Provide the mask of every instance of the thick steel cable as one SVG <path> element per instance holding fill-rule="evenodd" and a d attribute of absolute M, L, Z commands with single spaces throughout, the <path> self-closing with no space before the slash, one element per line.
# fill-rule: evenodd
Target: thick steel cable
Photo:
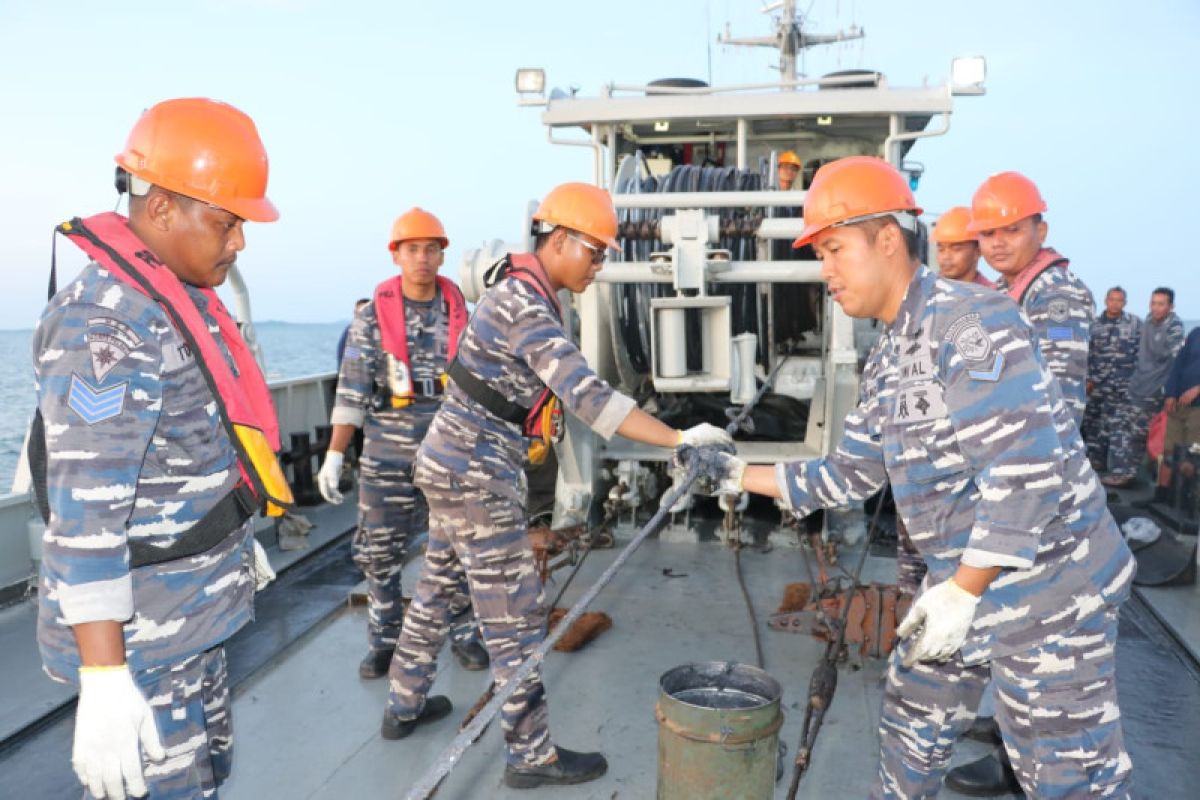
<path fill-rule="evenodd" d="M 702 469 L 697 457 L 688 466 L 683 480 L 674 486 L 664 497 L 658 510 L 592 586 L 583 595 L 536 649 L 521 665 L 474 718 L 438 756 L 429 768 L 404 796 L 405 800 L 427 800 L 437 788 L 440 783 L 517 688 L 531 675 L 551 648 L 581 615 L 585 609 L 610 581 L 646 538 L 656 531 L 670 509 L 690 488 Z"/>

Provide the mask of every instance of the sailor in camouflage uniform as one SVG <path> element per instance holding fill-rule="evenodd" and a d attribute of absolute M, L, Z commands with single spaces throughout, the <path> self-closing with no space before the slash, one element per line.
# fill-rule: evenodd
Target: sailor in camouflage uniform
<path fill-rule="evenodd" d="M 324 499 L 337 504 L 343 499 L 338 487 L 346 449 L 358 428 L 363 430 L 364 450 L 360 459 L 358 523 L 352 542 L 353 558 L 366 577 L 368 597 L 368 652 L 359 665 L 359 676 L 370 679 L 386 675 L 403 620 L 401 576 L 409 538 L 427 529 L 428 509 L 423 495 L 413 484 L 413 461 L 442 398 L 444 374 L 466 319 L 465 301 L 457 285 L 437 275 L 448 242 L 441 221 L 425 210 L 415 207 L 395 220 L 388 245 L 401 274 L 379 284 L 371 301 L 356 312 L 347 336 L 331 419 L 334 432 L 317 480 Z M 454 602 L 455 620 L 451 637 L 451 648 L 464 669 L 481 670 L 487 667 L 487 655 L 477 638 L 465 584 Z"/>
<path fill-rule="evenodd" d="M 390 691 L 381 731 L 389 740 L 407 737 L 419 726 L 448 715 L 452 705 L 445 696 L 428 696 L 456 590 L 465 575 L 498 686 L 502 686 L 545 637 L 547 614 L 526 528 L 524 467 L 531 435 L 543 446 L 550 440 L 554 409 L 548 393 L 596 433 L 608 439 L 616 433 L 649 444 L 672 448 L 682 439 L 694 444 L 730 442 L 728 435 L 708 424 L 680 433 L 638 409 L 632 399 L 614 390 L 593 372 L 565 330 L 557 297 L 558 290 L 585 291 L 601 267 L 608 248 L 616 249 L 617 219 L 607 192 L 587 184 L 569 183 L 552 190 L 535 213 L 536 255 L 512 255 L 498 265 L 499 277 L 479 302 L 462 341 L 443 402 L 418 453 L 415 477 L 430 506 L 430 543 L 390 671 Z M 501 723 L 507 746 L 506 784 L 515 788 L 584 782 L 603 775 L 608 764 L 600 753 L 578 753 L 553 744 L 549 735 L 546 698 L 537 670 L 502 707 Z"/>
<path fill-rule="evenodd" d="M 1125 414 L 1127 392 L 1130 378 L 1136 365 L 1138 349 L 1141 337 L 1141 320 L 1135 315 L 1125 312 L 1126 291 L 1118 286 L 1108 290 L 1105 299 L 1106 309 L 1093 324 L 1090 338 L 1087 381 L 1088 403 L 1081 429 L 1090 460 L 1097 471 L 1107 470 L 1110 439 L 1122 428 L 1133 423 Z"/>
<path fill-rule="evenodd" d="M 1110 473 L 1101 480 L 1105 485 L 1121 487 L 1130 485 L 1135 479 L 1138 471 L 1146 459 L 1146 440 L 1151 418 L 1164 408 L 1165 388 L 1172 365 L 1185 342 L 1184 324 L 1173 311 L 1174 291 L 1167 287 L 1158 287 L 1151 294 L 1148 315 L 1142 326 L 1135 367 L 1129 382 L 1121 416 L 1126 422 L 1115 431 L 1110 441 Z M 1155 500 L 1166 502 L 1169 494 L 1164 487 L 1156 487 Z"/>
<path fill-rule="evenodd" d="M 1131 765 L 1123 744 L 1114 678 L 1118 606 L 1127 596 L 1135 567 L 1088 461 L 1076 425 L 1025 318 L 1009 299 L 982 288 L 939 278 L 917 262 L 914 229 L 918 208 L 903 176 L 878 158 L 854 157 L 823 166 L 808 193 L 802 243 L 814 241 L 830 291 L 850 316 L 878 318 L 887 325 L 864 368 L 858 407 L 847 416 L 842 442 L 830 457 L 758 468 L 724 454 L 708 461 L 722 493 L 746 490 L 781 498 L 797 516 L 863 501 L 890 480 L 896 504 L 929 568 L 921 593 L 897 631 L 902 640 L 889 664 L 881 725 L 881 765 L 872 798 L 926 798 L 938 794 L 955 739 L 969 726 L 989 676 L 996 687 L 998 722 L 1021 785 L 1031 796 L 1063 798 L 1128 797 Z"/>
<path fill-rule="evenodd" d="M 44 438 L 44 486 L 38 494 L 49 506 L 39 587 L 38 642 L 46 671 L 55 680 L 80 684 L 72 763 L 90 798 L 151 795 L 155 800 L 213 797 L 232 766 L 232 729 L 223 642 L 251 619 L 253 592 L 272 575 L 254 535 L 248 496 L 226 416 L 252 389 L 270 413 L 259 420 L 266 429 L 276 425 L 265 383 L 232 320 L 210 288 L 221 284 L 244 244 L 243 220 L 274 221 L 279 215 L 265 195 L 268 161 L 252 121 L 235 108 L 211 100 L 188 99 L 162 102 L 143 113 L 118 159 L 120 189 L 130 191 L 130 220 L 108 213 L 59 227 L 95 259 L 49 303 L 33 335 L 34 366 Z M 169 299 L 157 302 L 131 281 L 135 272 Z M 205 379 L 220 372 L 241 389 L 217 377 L 217 396 Z M 217 538 L 213 546 L 197 541 L 201 529 Z M 200 524 L 238 507 L 222 524 Z M 182 329 L 171 318 L 177 311 L 186 319 Z"/>
<path fill-rule="evenodd" d="M 1035 184 L 1018 172 L 1003 172 L 990 176 L 973 196 L 970 230 L 978 234 L 983 257 L 1001 276 L 996 287 L 1005 292 L 1019 305 L 1031 324 L 1048 369 L 1058 381 L 1064 399 L 1077 425 L 1081 423 L 1087 402 L 1086 388 L 1090 331 L 1096 304 L 1088 287 L 1068 269 L 1069 260 L 1044 245 L 1048 227 L 1042 216 L 1047 207 Z"/>
<path fill-rule="evenodd" d="M 970 208 L 962 206 L 956 206 L 947 210 L 936 222 L 931 237 L 935 243 L 939 273 L 944 278 L 971 283 L 993 289 L 996 285 L 979 271 L 980 251 L 977 234 L 967 230 L 971 220 Z M 916 594 L 927 571 L 925 563 L 909 534 L 903 520 L 897 516 L 896 525 L 898 543 L 897 552 L 897 586 L 899 591 L 911 597 Z"/>

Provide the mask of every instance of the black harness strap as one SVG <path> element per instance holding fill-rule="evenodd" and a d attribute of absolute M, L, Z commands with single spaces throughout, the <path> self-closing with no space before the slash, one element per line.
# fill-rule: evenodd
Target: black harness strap
<path fill-rule="evenodd" d="M 531 410 L 511 401 L 479 378 L 455 359 L 447 371 L 448 376 L 469 397 L 495 416 L 514 425 L 522 425 Z"/>
<path fill-rule="evenodd" d="M 197 522 L 181 534 L 171 546 L 163 548 L 134 540 L 128 542 L 131 569 L 197 555 L 213 548 L 241 526 L 256 513 L 258 503 L 250 487 L 240 482 Z M 27 453 L 32 480 L 32 489 L 37 508 L 44 522 L 49 523 L 50 515 L 47 487 L 47 451 L 45 443 L 44 423 L 40 410 L 36 410 L 31 428 Z"/>
<path fill-rule="evenodd" d="M 255 514 L 258 505 L 254 494 L 246 484 L 241 483 L 228 493 L 208 512 L 169 547 L 157 547 L 141 541 L 129 540 L 128 546 L 132 569 L 198 555 L 211 549 L 219 544 Z"/>

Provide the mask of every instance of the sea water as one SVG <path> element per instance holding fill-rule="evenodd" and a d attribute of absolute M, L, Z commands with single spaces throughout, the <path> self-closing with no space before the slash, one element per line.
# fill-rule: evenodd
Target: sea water
<path fill-rule="evenodd" d="M 25 435 L 35 404 L 31 350 L 32 330 L 0 330 L 0 494 L 6 493 L 11 483 Z M 263 352 L 268 381 L 332 372 L 336 369 L 336 346 L 339 336 L 348 323 L 306 323 L 264 322 L 256 325 L 258 340 Z"/>

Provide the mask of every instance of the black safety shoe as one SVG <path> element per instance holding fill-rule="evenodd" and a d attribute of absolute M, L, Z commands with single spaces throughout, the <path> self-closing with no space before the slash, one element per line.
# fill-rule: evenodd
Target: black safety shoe
<path fill-rule="evenodd" d="M 989 716 L 985 717 L 981 716 L 976 718 L 969 729 L 963 735 L 967 738 L 987 744 L 998 746 L 1002 745 L 1002 738 L 999 727 L 994 717 Z"/>
<path fill-rule="evenodd" d="M 461 645 L 457 642 L 451 642 L 451 651 L 462 668 L 469 671 L 480 671 L 488 668 L 490 661 L 488 652 L 476 638 L 471 638 Z"/>
<path fill-rule="evenodd" d="M 966 795 L 980 797 L 989 797 L 1011 793 L 1024 797 L 1023 791 L 1013 771 L 1007 755 L 1003 749 L 998 749 L 984 758 L 955 768 L 949 771 L 945 780 L 945 787 Z"/>
<path fill-rule="evenodd" d="M 374 679 L 387 675 L 394 650 L 390 649 L 371 649 L 359 664 L 359 676 L 364 679 Z"/>
<path fill-rule="evenodd" d="M 561 747 L 556 747 L 557 759 L 551 763 L 535 767 L 518 768 L 506 764 L 504 779 L 505 785 L 511 788 L 520 789 L 536 788 L 545 785 L 566 785 L 582 783 L 593 780 L 605 774 L 607 770 L 607 761 L 601 753 L 580 753 Z"/>
<path fill-rule="evenodd" d="M 403 720 L 394 715 L 390 710 L 385 710 L 381 728 L 381 737 L 388 740 L 396 740 L 406 738 L 420 725 L 436 721 L 448 715 L 452 709 L 451 701 L 445 696 L 438 695 L 427 697 L 424 707 L 418 716 L 411 720 Z"/>

